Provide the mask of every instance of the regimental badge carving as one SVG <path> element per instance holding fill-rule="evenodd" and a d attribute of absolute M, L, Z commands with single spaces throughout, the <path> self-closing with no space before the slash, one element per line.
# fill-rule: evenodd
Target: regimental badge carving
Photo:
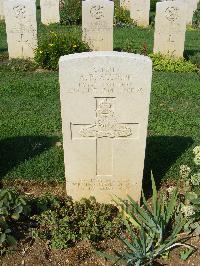
<path fill-rule="evenodd" d="M 104 12 L 103 14 L 104 8 L 104 7 L 100 5 L 94 5 L 96 6 L 92 6 L 90 10 L 90 12 L 91 16 L 96 18 L 97 20 L 103 18 L 104 16 Z"/>
<path fill-rule="evenodd" d="M 26 17 L 26 9 L 24 5 L 17 5 L 19 6 L 15 6 L 13 9 L 15 14 L 15 17 L 21 20 L 21 19 L 25 19 Z"/>
<path fill-rule="evenodd" d="M 178 11 L 180 10 L 176 7 L 168 7 L 165 11 L 166 19 L 170 21 L 171 22 L 177 20 L 179 16 Z"/>
<path fill-rule="evenodd" d="M 117 123 L 113 109 L 112 103 L 107 99 L 101 100 L 98 104 L 96 111 L 96 120 L 95 124 L 87 127 L 82 128 L 80 131 L 80 135 L 83 137 L 90 137 L 101 138 L 105 137 L 112 138 L 123 137 L 127 137 L 132 135 L 132 131 L 131 128 L 124 124 L 121 124 Z"/>

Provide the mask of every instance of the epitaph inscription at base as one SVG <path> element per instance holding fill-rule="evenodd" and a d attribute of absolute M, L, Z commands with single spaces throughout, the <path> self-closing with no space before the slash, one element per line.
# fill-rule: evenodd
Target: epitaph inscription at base
<path fill-rule="evenodd" d="M 110 202 L 114 195 L 124 199 L 128 194 L 138 201 L 140 197 L 143 173 L 147 129 L 151 86 L 152 66 L 151 60 L 147 57 L 127 53 L 109 52 L 91 52 L 60 57 L 59 70 L 61 106 L 63 137 L 66 183 L 67 193 L 76 200 L 86 197 L 95 196 L 99 202 Z"/>

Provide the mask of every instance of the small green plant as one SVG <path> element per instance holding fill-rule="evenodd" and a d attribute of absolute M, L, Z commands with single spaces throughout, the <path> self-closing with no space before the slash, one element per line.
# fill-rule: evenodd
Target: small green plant
<path fill-rule="evenodd" d="M 193 149 L 194 157 L 194 161 L 195 165 L 194 170 L 192 170 L 186 165 L 182 165 L 180 168 L 180 175 L 183 186 L 184 192 L 182 204 L 181 209 L 184 215 L 187 219 L 187 222 L 185 226 L 185 230 L 187 233 L 191 233 L 191 232 L 195 235 L 200 235 L 200 166 L 200 146 L 198 146 Z"/>
<path fill-rule="evenodd" d="M 25 201 L 23 197 L 22 197 L 17 193 L 11 190 L 5 189 L 1 189 L 0 192 L 0 248 L 4 248 L 8 245 L 15 244 L 16 240 L 14 236 L 15 227 L 18 220 L 25 215 L 29 214 L 29 208 Z"/>
<path fill-rule="evenodd" d="M 120 7 L 119 3 L 116 0 L 115 4 L 114 15 L 114 25 L 117 26 L 134 26 L 133 21 L 130 17 L 130 11 L 123 9 L 125 8 Z"/>
<path fill-rule="evenodd" d="M 128 201 L 119 200 L 120 207 L 122 210 L 122 214 L 124 218 L 124 224 L 126 225 L 127 233 L 124 237 L 120 237 L 120 239 L 126 248 L 121 252 L 115 252 L 115 256 L 111 256 L 108 254 L 97 253 L 117 262 L 121 262 L 127 265 L 153 265 L 156 259 L 164 255 L 177 246 L 188 246 L 182 242 L 178 236 L 182 229 L 186 221 L 180 211 L 178 211 L 177 200 L 178 196 L 177 189 L 173 191 L 172 195 L 167 199 L 162 193 L 159 198 L 154 179 L 152 178 L 152 188 L 153 192 L 152 201 L 152 209 L 150 209 L 144 195 L 142 196 L 143 200 L 143 207 L 140 207 L 139 204 L 129 197 Z"/>
<path fill-rule="evenodd" d="M 24 72 L 31 71 L 35 71 L 37 67 L 36 63 L 33 61 L 21 59 L 12 59 L 7 61 L 2 64 L 0 68 L 6 70 L 4 69 L 9 70 L 11 70 L 15 72 L 20 71 Z"/>
<path fill-rule="evenodd" d="M 96 202 L 94 198 L 88 199 L 84 199 L 79 202 L 73 202 L 71 198 L 67 198 L 62 200 L 54 197 L 45 197 L 40 199 L 36 205 L 37 207 L 37 211 L 41 212 L 40 215 L 36 215 L 33 219 L 37 221 L 39 228 L 36 235 L 42 238 L 47 239 L 50 241 L 52 247 L 60 249 L 69 247 L 69 246 L 74 244 L 78 241 L 87 239 L 93 241 L 97 241 L 116 236 L 122 229 L 122 223 L 119 217 L 117 208 L 112 205 L 106 204 L 100 204 Z"/>
<path fill-rule="evenodd" d="M 186 261 L 191 255 L 194 251 L 193 249 L 189 248 L 186 249 L 180 252 L 180 257 L 182 261 Z"/>
<path fill-rule="evenodd" d="M 196 11 L 194 12 L 192 24 L 193 28 L 198 29 L 200 29 L 200 3 L 198 3 L 198 7 Z"/>
<path fill-rule="evenodd" d="M 60 56 L 88 51 L 90 50 L 88 45 L 81 41 L 79 36 L 78 36 L 72 32 L 67 33 L 61 33 L 51 32 L 40 41 L 37 49 L 35 55 L 35 60 L 37 64 L 41 67 L 45 69 L 53 70 L 57 70 L 58 68 L 58 63 Z"/>
<path fill-rule="evenodd" d="M 138 54 L 147 55 L 148 49 L 147 44 L 145 43 L 139 48 L 138 49 L 138 44 L 133 41 L 135 40 L 126 40 L 123 45 L 122 50 L 123 51 L 125 52 Z"/>
<path fill-rule="evenodd" d="M 150 58 L 152 59 L 153 65 L 154 70 L 160 71 L 173 72 L 185 72 L 190 73 L 188 72 L 193 72 L 197 71 L 197 67 L 192 63 L 193 62 L 187 61 L 183 58 L 177 58 L 166 56 L 164 56 L 160 54 L 149 54 Z"/>
<path fill-rule="evenodd" d="M 82 16 L 82 10 L 81 12 L 82 6 L 82 1 L 80 0 L 62 0 L 61 3 L 61 13 L 60 11 L 61 17 L 61 24 L 68 25 L 79 25 L 81 24 Z"/>

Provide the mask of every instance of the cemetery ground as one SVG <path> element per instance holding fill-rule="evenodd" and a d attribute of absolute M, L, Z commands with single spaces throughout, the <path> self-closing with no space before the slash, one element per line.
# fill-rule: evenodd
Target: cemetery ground
<path fill-rule="evenodd" d="M 22 195 L 33 198 L 41 197 L 46 192 L 62 198 L 65 196 L 64 172 L 59 91 L 58 72 L 32 68 L 31 64 L 18 60 L 8 63 L 5 27 L 4 23 L 0 21 L 0 97 L 1 101 L 0 108 L 1 112 L 0 127 L 0 180 L 2 188 L 13 187 Z M 143 188 L 146 195 L 151 198 L 150 170 L 152 171 L 160 191 L 165 191 L 170 187 L 177 184 L 179 177 L 179 165 L 188 165 L 194 167 L 192 150 L 195 146 L 200 145 L 199 127 L 200 123 L 200 100 L 199 93 L 200 85 L 199 72 L 187 73 L 174 73 L 153 71 L 153 78 L 146 155 Z M 37 237 L 37 231 L 31 235 L 28 228 L 33 225 L 29 222 L 20 226 L 19 245 L 12 251 L 7 252 L 2 258 L 2 265 L 108 265 L 112 264 L 97 256 L 93 250 L 99 248 L 109 251 L 115 247 L 119 251 L 122 247 L 116 238 L 102 240 L 101 235 L 98 242 L 93 244 L 85 240 L 77 241 L 64 250 L 50 249 L 51 241 Z M 152 52 L 153 44 L 153 28 L 142 29 L 136 27 L 114 28 L 114 50 L 140 50 L 145 49 L 148 53 Z M 200 255 L 198 251 L 185 262 L 180 260 L 180 250 L 176 250 L 165 259 L 157 262 L 167 265 L 199 265 Z M 200 51 L 200 30 L 188 30 L 186 34 L 185 52 L 188 56 Z M 66 26 L 54 25 L 47 27 L 39 25 L 39 38 L 51 31 L 60 32 L 69 30 Z M 188 242 L 200 249 L 199 237 L 194 237 Z M 81 32 L 80 27 L 71 27 L 71 30 L 76 31 L 79 36 Z"/>

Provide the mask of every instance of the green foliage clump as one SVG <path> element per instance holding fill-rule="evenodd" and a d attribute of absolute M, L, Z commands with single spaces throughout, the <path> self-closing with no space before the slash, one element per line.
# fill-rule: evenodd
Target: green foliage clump
<path fill-rule="evenodd" d="M 35 62 L 30 60 L 18 59 L 12 59 L 3 63 L 0 67 L 0 69 L 7 70 L 11 70 L 15 72 L 21 71 L 22 72 L 32 71 L 36 70 L 37 66 Z"/>
<path fill-rule="evenodd" d="M 114 14 L 114 25 L 119 26 L 126 26 L 133 25 L 133 21 L 130 17 L 130 11 L 127 10 L 119 6 L 121 5 L 116 1 L 115 3 Z"/>
<path fill-rule="evenodd" d="M 160 71 L 171 72 L 187 72 L 187 73 L 191 72 L 195 72 L 197 69 L 197 68 L 192 62 L 188 61 L 187 61 L 183 58 L 176 58 L 168 56 L 164 56 L 160 54 L 149 54 L 150 58 L 152 59 L 153 65 L 154 70 Z"/>
<path fill-rule="evenodd" d="M 136 41 L 132 40 L 126 40 L 123 45 L 122 50 L 124 52 L 133 53 L 138 54 L 147 55 L 148 51 L 148 48 L 146 43 L 142 43 L 144 44 L 139 48 L 138 49 L 138 44 L 134 42 Z"/>
<path fill-rule="evenodd" d="M 200 146 L 196 146 L 193 150 L 194 156 L 194 162 L 195 166 L 194 169 L 192 169 L 186 165 L 182 165 L 180 168 L 180 174 L 182 185 L 184 192 L 182 203 L 182 211 L 187 219 L 187 223 L 185 227 L 186 232 L 191 233 L 191 232 L 195 235 L 200 235 Z"/>
<path fill-rule="evenodd" d="M 149 206 L 143 193 L 143 207 L 142 207 L 130 197 L 128 201 L 119 200 L 119 204 L 121 205 L 122 212 L 124 219 L 124 224 L 126 225 L 127 233 L 124 237 L 119 237 L 126 249 L 120 252 L 115 251 L 115 256 L 111 256 L 107 254 L 98 253 L 101 255 L 116 262 L 121 262 L 125 265 L 154 265 L 155 260 L 160 257 L 166 255 L 173 247 L 185 245 L 179 238 L 178 235 L 183 228 L 186 222 L 182 214 L 179 210 L 179 207 L 177 203 L 178 194 L 176 189 L 167 199 L 165 194 L 158 196 L 158 194 L 154 180 L 152 176 L 152 188 L 153 192 L 152 201 L 152 210 Z"/>
<path fill-rule="evenodd" d="M 87 239 L 93 241 L 97 241 L 113 237 L 120 233 L 122 227 L 122 223 L 119 217 L 118 213 L 118 209 L 112 205 L 108 204 L 100 204 L 96 202 L 94 198 L 87 199 L 83 199 L 79 202 L 73 202 L 71 198 L 67 198 L 62 200 L 57 198 L 49 197 L 40 198 L 40 202 L 37 203 L 37 207 L 42 213 L 34 218 L 37 222 L 40 228 L 36 232 L 37 235 L 42 238 L 47 239 L 51 242 L 51 246 L 54 248 L 62 249 L 74 244 L 78 241 Z"/>
<path fill-rule="evenodd" d="M 80 0 L 65 0 L 61 1 L 61 13 L 60 11 L 61 17 L 61 24 L 68 25 L 79 25 L 81 24 L 82 16 L 82 1 Z"/>
<path fill-rule="evenodd" d="M 43 38 L 39 43 L 37 50 L 36 48 L 35 59 L 36 63 L 41 67 L 45 69 L 53 70 L 57 70 L 58 68 L 58 63 L 59 59 L 61 56 L 75 53 L 79 53 L 89 51 L 89 46 L 80 40 L 80 39 L 81 38 L 72 32 L 66 33 L 58 32 L 60 33 L 53 32 L 51 32 Z"/>
<path fill-rule="evenodd" d="M 200 3 L 198 3 L 198 8 L 197 9 L 194 13 L 192 23 L 193 28 L 200 29 Z"/>
<path fill-rule="evenodd" d="M 26 202 L 23 197 L 22 197 L 17 193 L 11 190 L 5 189 L 1 189 L 0 192 L 0 248 L 4 249 L 7 245 L 11 245 L 16 243 L 16 240 L 14 234 L 17 226 L 17 222 L 23 217 L 28 214 L 30 209 L 29 208 Z"/>
<path fill-rule="evenodd" d="M 189 56 L 189 60 L 199 68 L 200 68 L 200 52 L 197 53 L 191 56 Z"/>

